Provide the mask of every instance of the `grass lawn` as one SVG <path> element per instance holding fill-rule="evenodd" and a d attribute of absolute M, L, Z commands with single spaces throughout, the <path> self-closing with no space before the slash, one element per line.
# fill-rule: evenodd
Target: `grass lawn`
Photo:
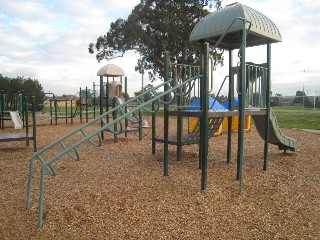
<path fill-rule="evenodd" d="M 290 107 L 274 107 L 272 108 L 276 114 L 279 125 L 282 128 L 288 128 L 309 129 L 313 129 L 320 130 L 320 108 L 306 108 L 294 106 Z M 65 115 L 65 106 L 60 106 L 58 110 L 58 115 L 62 114 Z M 157 115 L 163 115 L 163 109 L 159 109 Z M 44 110 L 46 112 L 50 112 L 50 107 L 47 106 Z M 88 111 L 92 112 L 94 107 L 88 107 Z M 99 105 L 96 108 L 96 113 L 99 114 Z M 149 113 L 144 111 L 143 115 L 152 115 Z M 70 106 L 68 106 L 68 115 L 71 111 Z M 73 107 L 73 113 L 76 109 L 76 106 Z M 83 113 L 85 116 L 85 109 L 83 109 Z M 53 110 L 54 112 L 54 107 Z"/>
<path fill-rule="evenodd" d="M 312 109 L 314 108 L 307 108 L 292 106 L 294 107 L 273 107 L 273 109 L 276 114 L 278 122 L 280 127 L 287 128 L 312 129 L 315 129 L 320 130 L 320 109 L 318 108 Z"/>

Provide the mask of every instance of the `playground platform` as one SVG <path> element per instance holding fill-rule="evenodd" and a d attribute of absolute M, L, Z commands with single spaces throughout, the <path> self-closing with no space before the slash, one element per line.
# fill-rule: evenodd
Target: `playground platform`
<path fill-rule="evenodd" d="M 24 133 L 19 133 L 15 134 L 0 134 L 0 142 L 5 142 L 18 141 L 29 140 L 27 139 L 32 140 L 35 138 L 32 135 Z"/>
<path fill-rule="evenodd" d="M 220 117 L 226 117 L 239 116 L 239 111 L 237 110 L 230 111 L 228 110 L 209 110 L 208 112 L 208 116 L 209 118 Z M 171 110 L 168 115 L 175 116 L 195 117 L 201 117 L 202 115 L 202 111 L 200 110 Z M 246 115 L 266 115 L 267 111 L 266 109 L 246 109 L 245 114 Z"/>

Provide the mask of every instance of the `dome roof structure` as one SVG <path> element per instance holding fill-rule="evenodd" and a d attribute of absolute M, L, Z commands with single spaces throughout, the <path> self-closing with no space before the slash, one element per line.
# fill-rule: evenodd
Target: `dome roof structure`
<path fill-rule="evenodd" d="M 233 3 L 220 10 L 214 12 L 208 15 L 198 22 L 190 34 L 190 40 L 195 42 L 206 41 L 210 43 L 215 44 L 224 33 L 228 30 L 228 32 L 220 43 L 218 48 L 231 49 L 239 48 L 241 45 L 243 26 L 243 22 L 239 19 L 244 19 L 252 24 L 249 30 L 249 23 L 246 23 L 247 34 L 247 46 L 255 46 L 270 43 L 281 42 L 282 39 L 279 31 L 275 24 L 267 17 L 261 13 L 251 8 L 240 3 Z"/>
<path fill-rule="evenodd" d="M 114 77 L 125 76 L 123 69 L 113 64 L 108 64 L 101 68 L 100 68 L 98 72 L 97 71 L 97 76 L 101 76 Z"/>

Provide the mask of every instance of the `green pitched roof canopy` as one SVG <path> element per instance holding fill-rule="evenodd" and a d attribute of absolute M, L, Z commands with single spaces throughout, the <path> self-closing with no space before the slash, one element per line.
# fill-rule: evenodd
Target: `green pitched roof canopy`
<path fill-rule="evenodd" d="M 251 27 L 248 32 L 247 41 L 247 46 L 255 46 L 265 44 L 268 42 L 273 43 L 282 41 L 281 36 L 279 31 L 275 24 L 271 20 L 261 13 L 251 8 L 240 3 L 233 3 L 218 11 L 211 13 L 198 22 L 190 34 L 190 41 L 206 41 L 215 44 L 219 39 L 221 35 L 223 35 L 235 18 L 242 18 L 250 22 L 251 22 Z M 239 48 L 241 44 L 241 38 L 243 27 L 243 21 L 239 20 L 236 20 L 231 27 L 219 46 L 220 48 L 231 49 Z M 248 30 L 249 23 L 245 26 Z"/>

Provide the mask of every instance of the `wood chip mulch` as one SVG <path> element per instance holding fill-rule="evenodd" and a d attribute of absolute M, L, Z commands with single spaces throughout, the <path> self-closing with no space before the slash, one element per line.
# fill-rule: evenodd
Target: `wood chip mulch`
<path fill-rule="evenodd" d="M 37 229 L 37 223 L 40 163 L 36 161 L 34 173 L 31 208 L 26 210 L 26 197 L 29 162 L 33 147 L 26 147 L 24 142 L 0 143 L 0 205 L 0 239 L 230 239 L 320 239 L 320 156 L 319 151 L 320 135 L 296 129 L 281 129 L 285 134 L 298 140 L 300 152 L 296 153 L 289 152 L 285 155 L 271 144 L 269 148 L 269 166 L 266 172 L 262 170 L 264 143 L 253 126 L 251 131 L 245 135 L 245 149 L 243 191 L 239 196 L 239 182 L 235 180 L 236 168 L 237 134 L 233 134 L 232 163 L 226 163 L 227 134 L 217 137 L 211 138 L 208 160 L 208 181 L 207 190 L 201 192 L 200 185 L 201 172 L 198 168 L 198 145 L 183 146 L 182 161 L 176 161 L 176 147 L 169 146 L 169 176 L 163 176 L 163 145 L 158 143 L 155 156 L 151 152 L 151 135 L 148 129 L 144 129 L 145 137 L 139 142 L 137 135 L 133 134 L 119 136 L 119 142 L 115 144 L 110 133 L 106 133 L 106 137 L 101 147 L 96 148 L 87 143 L 79 147 L 80 161 L 74 161 L 66 156 L 53 163 L 58 175 L 52 176 L 46 173 L 43 229 Z M 37 127 L 38 133 L 38 145 L 40 149 L 80 125 L 79 121 L 73 125 L 61 122 L 58 126 L 43 124 Z M 2 133 L 14 133 L 18 131 L 8 126 Z M 159 121 L 157 131 L 164 129 Z M 169 130 L 174 134 L 174 123 Z"/>

